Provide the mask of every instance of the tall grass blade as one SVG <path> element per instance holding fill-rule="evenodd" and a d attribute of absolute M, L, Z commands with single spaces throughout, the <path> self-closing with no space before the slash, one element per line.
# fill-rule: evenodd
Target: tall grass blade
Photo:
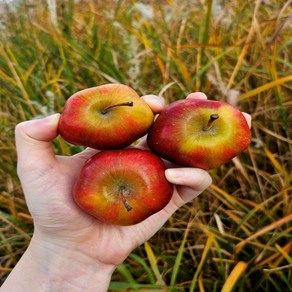
<path fill-rule="evenodd" d="M 147 242 L 145 242 L 144 245 L 148 260 L 149 260 L 151 268 L 156 278 L 156 280 L 157 284 L 161 285 L 165 285 L 164 281 L 163 280 L 162 276 L 160 272 L 157 264 L 157 260 L 153 251 L 149 243 Z"/>
<path fill-rule="evenodd" d="M 241 261 L 236 264 L 232 271 L 225 282 L 221 292 L 228 292 L 232 291 L 235 286 L 237 282 L 240 278 L 246 269 L 248 265 L 246 262 Z"/>
<path fill-rule="evenodd" d="M 287 223 L 292 220 L 292 214 L 291 214 L 282 218 L 275 222 L 274 222 L 267 226 L 257 231 L 257 232 L 246 239 L 245 239 L 236 245 L 235 249 L 237 254 L 238 253 L 239 253 L 246 244 L 256 238 L 269 231 L 277 228 L 286 223 Z"/>
<path fill-rule="evenodd" d="M 171 275 L 170 286 L 173 287 L 175 286 L 180 266 L 183 258 L 183 254 L 185 250 L 185 246 L 188 235 L 189 233 L 190 225 L 189 223 L 185 230 L 183 238 L 180 245 L 176 256 L 175 261 L 173 268 L 172 274 Z"/>
<path fill-rule="evenodd" d="M 203 266 L 206 262 L 206 259 L 212 245 L 214 240 L 214 236 L 213 235 L 209 235 L 204 249 L 202 255 L 202 256 L 193 278 L 191 282 L 190 288 L 190 292 L 196 291 L 197 284 L 198 280 L 198 278 L 202 272 Z"/>
<path fill-rule="evenodd" d="M 213 2 L 212 0 L 208 0 L 206 5 L 207 7 L 207 11 L 206 16 L 204 21 L 202 21 L 202 25 L 200 26 L 199 43 L 204 45 L 208 43 L 209 34 L 209 30 L 212 14 L 212 6 Z M 200 71 L 201 67 L 204 67 L 206 64 L 207 57 L 204 54 L 204 46 L 202 46 L 202 47 L 198 49 L 197 60 L 197 71 Z M 202 91 L 204 87 L 205 81 L 205 74 L 206 70 L 201 73 L 200 79 L 197 79 L 197 85 L 196 87 L 198 91 Z"/>
<path fill-rule="evenodd" d="M 149 280 L 151 284 L 155 284 L 156 283 L 154 275 L 151 269 L 151 267 L 149 267 L 144 258 L 141 257 L 133 253 L 129 255 L 129 257 L 136 261 L 138 263 L 143 267 L 148 276 Z"/>
<path fill-rule="evenodd" d="M 267 83 L 259 87 L 249 91 L 243 94 L 239 97 L 239 100 L 242 101 L 259 94 L 260 93 L 276 86 L 279 85 L 292 81 L 292 75 L 289 75 Z"/>
<path fill-rule="evenodd" d="M 252 38 L 255 32 L 255 26 L 256 18 L 261 1 L 259 0 L 257 0 L 253 15 L 253 18 L 249 32 L 244 44 L 243 48 L 239 56 L 236 64 L 234 68 L 231 76 L 228 83 L 226 88 L 227 90 L 231 88 L 234 82 L 236 76 L 238 72 L 250 47 L 252 42 Z"/>
<path fill-rule="evenodd" d="M 136 284 L 136 282 L 132 274 L 131 273 L 131 272 L 124 263 L 120 263 L 122 264 L 118 265 L 117 270 L 120 274 L 122 274 L 125 279 L 127 280 L 130 285 L 135 284 Z"/>
<path fill-rule="evenodd" d="M 292 257 L 284 250 L 286 249 L 283 249 L 280 245 L 276 244 L 276 247 L 277 249 L 281 254 L 287 261 L 291 266 L 292 264 Z"/>

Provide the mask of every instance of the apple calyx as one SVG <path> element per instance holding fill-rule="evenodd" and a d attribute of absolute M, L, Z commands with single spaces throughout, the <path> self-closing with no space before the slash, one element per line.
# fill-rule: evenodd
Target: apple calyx
<path fill-rule="evenodd" d="M 121 186 L 119 190 L 120 192 L 120 196 L 123 203 L 125 207 L 128 212 L 132 210 L 133 209 L 131 205 L 128 202 L 125 197 L 126 194 L 124 194 L 128 192 L 127 191 L 125 187 Z"/>
<path fill-rule="evenodd" d="M 216 120 L 220 117 L 219 116 L 218 114 L 211 114 L 209 120 L 207 124 L 203 129 L 205 131 L 207 131 L 211 129 L 215 120 Z"/>
<path fill-rule="evenodd" d="M 102 110 L 102 114 L 106 114 L 110 109 L 121 106 L 128 106 L 132 107 L 133 106 L 133 102 L 131 101 L 129 102 L 123 102 L 118 104 L 112 105 L 111 105 L 107 107 Z"/>

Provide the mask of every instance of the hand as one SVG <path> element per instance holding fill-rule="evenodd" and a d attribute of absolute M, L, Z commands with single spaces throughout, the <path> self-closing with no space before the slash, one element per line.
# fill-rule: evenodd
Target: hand
<path fill-rule="evenodd" d="M 29 209 L 34 221 L 35 231 L 35 237 L 56 245 L 79 250 L 93 260 L 108 265 L 116 265 L 123 261 L 134 248 L 140 245 L 152 236 L 178 208 L 198 195 L 211 184 L 211 179 L 207 172 L 199 169 L 184 168 L 165 171 L 169 181 L 180 186 L 175 188 L 172 200 L 163 210 L 138 225 L 122 227 L 118 226 L 105 225 L 89 215 L 85 214 L 74 202 L 72 198 L 72 188 L 85 161 L 97 151 L 90 148 L 72 157 L 55 156 L 50 141 L 57 137 L 58 114 L 42 119 L 29 121 L 19 124 L 16 129 L 16 142 L 18 157 L 18 172 Z M 156 113 L 163 109 L 163 102 L 161 98 L 154 96 L 143 97 Z"/>
<path fill-rule="evenodd" d="M 72 188 L 86 160 L 98 150 L 88 149 L 71 157 L 63 156 L 56 156 L 51 145 L 51 141 L 58 136 L 57 127 L 60 115 L 56 114 L 43 119 L 27 121 L 19 124 L 16 128 L 16 143 L 18 158 L 18 172 L 29 210 L 33 218 L 35 228 L 30 250 L 30 254 L 37 253 L 40 259 L 45 252 L 47 258 L 52 262 L 52 266 L 48 265 L 47 270 L 53 267 L 54 279 L 65 281 L 79 282 L 75 272 L 70 269 L 78 269 L 75 263 L 85 269 L 84 274 L 94 267 L 96 274 L 100 274 L 96 270 L 102 270 L 107 274 L 105 281 L 109 282 L 110 276 L 116 266 L 124 260 L 132 250 L 147 240 L 157 232 L 174 212 L 184 204 L 195 198 L 211 184 L 211 178 L 205 170 L 190 168 L 170 168 L 166 170 L 166 178 L 175 185 L 172 199 L 164 209 L 138 224 L 131 226 L 122 226 L 106 225 L 80 210 L 72 199 Z M 152 95 L 143 97 L 155 113 L 159 113 L 163 108 L 163 99 Z M 207 98 L 203 93 L 193 93 L 187 98 Z M 83 283 L 89 292 L 90 286 L 87 276 Z M 62 271 L 64 262 L 68 270 L 65 276 Z M 54 262 L 55 257 L 62 257 L 62 262 L 58 259 Z M 144 147 L 143 143 L 136 147 Z"/>

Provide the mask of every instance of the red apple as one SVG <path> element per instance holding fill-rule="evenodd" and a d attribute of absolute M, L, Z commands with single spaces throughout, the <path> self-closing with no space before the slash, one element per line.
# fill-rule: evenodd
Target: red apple
<path fill-rule="evenodd" d="M 146 134 L 153 122 L 154 115 L 151 109 L 138 95 L 135 91 L 126 85 L 118 84 L 107 84 L 96 87 L 86 89 L 78 92 L 73 95 L 66 101 L 63 112 L 61 115 L 58 129 L 61 136 L 67 141 L 73 144 L 91 147 L 97 149 L 107 149 L 122 148 L 128 146 L 138 139 Z"/>
<path fill-rule="evenodd" d="M 180 100 L 172 103 L 158 116 L 150 130 L 147 139 L 149 147 L 153 152 L 166 159 L 174 163 L 186 166 L 201 168 L 207 170 L 217 167 L 227 162 L 247 148 L 251 140 L 251 133 L 246 120 L 241 112 L 236 108 L 227 103 L 218 101 L 189 98 L 191 99 Z"/>
<path fill-rule="evenodd" d="M 74 187 L 73 194 L 74 199 L 79 206 L 85 211 L 105 223 L 119 225 L 131 225 L 142 221 L 148 217 L 164 208 L 170 200 L 172 195 L 173 187 L 165 178 L 165 167 L 163 161 L 151 152 L 147 150 L 133 149 L 111 150 L 107 150 L 97 153 L 86 162 Z"/>

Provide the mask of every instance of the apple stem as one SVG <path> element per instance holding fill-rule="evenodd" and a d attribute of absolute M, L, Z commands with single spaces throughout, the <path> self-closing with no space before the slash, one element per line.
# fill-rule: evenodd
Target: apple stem
<path fill-rule="evenodd" d="M 113 105 L 111 105 L 103 109 L 102 112 L 104 114 L 106 114 L 108 111 L 109 110 L 115 107 L 124 106 L 131 106 L 131 107 L 133 106 L 133 102 L 131 101 L 129 102 L 125 102 Z"/>
<path fill-rule="evenodd" d="M 120 191 L 120 195 L 123 203 L 125 207 L 128 212 L 132 210 L 132 206 L 130 206 L 125 197 L 124 192 L 124 188 L 121 188 Z"/>
<path fill-rule="evenodd" d="M 210 130 L 213 124 L 213 122 L 219 118 L 219 115 L 217 114 L 211 114 L 208 122 L 206 128 L 205 126 L 204 131 L 206 131 Z"/>

